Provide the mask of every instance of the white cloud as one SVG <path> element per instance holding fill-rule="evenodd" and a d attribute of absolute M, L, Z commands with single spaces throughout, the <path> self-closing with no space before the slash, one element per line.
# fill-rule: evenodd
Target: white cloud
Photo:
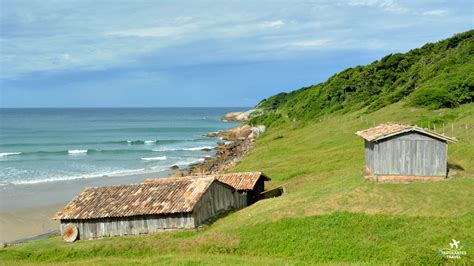
<path fill-rule="evenodd" d="M 349 5 L 354 6 L 375 6 L 377 5 L 379 1 L 377 0 L 350 0 L 349 3 Z"/>
<path fill-rule="evenodd" d="M 281 20 L 277 20 L 273 21 L 267 21 L 260 24 L 263 28 L 278 28 L 282 27 L 285 23 Z"/>
<path fill-rule="evenodd" d="M 444 16 L 448 14 L 448 11 L 443 9 L 436 9 L 432 10 L 424 11 L 422 14 L 426 16 Z"/>
<path fill-rule="evenodd" d="M 69 55 L 71 54 L 65 53 L 61 55 L 62 59 L 67 60 L 68 60 L 72 57 Z"/>
<path fill-rule="evenodd" d="M 181 35 L 196 29 L 198 28 L 194 25 L 190 24 L 175 26 L 163 26 L 143 28 L 132 29 L 116 31 L 108 32 L 105 34 L 106 36 L 129 37 L 166 37 L 175 36 L 177 37 Z"/>
<path fill-rule="evenodd" d="M 182 35 L 200 29 L 196 23 L 192 23 L 193 18 L 189 16 L 179 16 L 169 21 L 172 21 L 163 25 L 158 25 L 154 27 L 148 27 L 127 29 L 123 30 L 111 31 L 105 33 L 106 36 L 129 37 L 142 37 L 140 38 L 149 37 L 179 37 Z"/>
<path fill-rule="evenodd" d="M 329 42 L 329 40 L 327 39 L 313 39 L 309 40 L 304 40 L 292 42 L 287 45 L 291 47 L 308 48 L 318 48 L 326 46 Z"/>
<path fill-rule="evenodd" d="M 402 6 L 397 2 L 393 0 L 352 0 L 348 2 L 350 6 L 363 6 L 377 8 L 388 12 L 401 14 L 405 13 L 409 10 L 407 8 Z"/>

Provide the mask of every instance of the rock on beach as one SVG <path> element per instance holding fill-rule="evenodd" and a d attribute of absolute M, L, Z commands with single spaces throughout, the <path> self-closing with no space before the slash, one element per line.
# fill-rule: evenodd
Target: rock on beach
<path fill-rule="evenodd" d="M 222 118 L 222 120 L 232 122 L 244 122 L 248 120 L 249 120 L 251 114 L 257 110 L 254 109 L 252 109 L 245 112 L 232 112 L 225 114 Z"/>

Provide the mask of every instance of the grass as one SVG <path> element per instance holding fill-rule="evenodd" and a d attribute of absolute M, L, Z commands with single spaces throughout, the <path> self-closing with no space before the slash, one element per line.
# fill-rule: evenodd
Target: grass
<path fill-rule="evenodd" d="M 0 251 L 0 264 L 62 264 L 67 263 L 75 265 L 94 264 L 237 264 L 270 265 L 293 264 L 427 264 L 457 263 L 473 264 L 474 214 L 474 104 L 469 104 L 453 109 L 443 109 L 435 111 L 405 107 L 403 103 L 397 103 L 370 114 L 363 113 L 335 114 L 301 127 L 298 123 L 289 123 L 273 127 L 258 140 L 255 148 L 233 171 L 262 170 L 274 179 L 267 186 L 287 185 L 288 193 L 278 198 L 261 201 L 249 207 L 229 214 L 211 225 L 195 231 L 187 231 L 135 237 L 113 238 L 90 241 L 79 241 L 72 244 L 64 243 L 57 237 L 8 248 Z M 386 121 L 436 125 L 436 131 L 457 137 L 458 143 L 449 146 L 449 164 L 457 167 L 455 173 L 445 181 L 404 183 L 374 183 L 364 179 L 361 171 L 364 165 L 363 141 L 354 135 L 355 131 Z M 467 254 L 459 261 L 448 260 L 436 252 L 441 249 L 448 249 L 452 238 L 468 243 Z"/>

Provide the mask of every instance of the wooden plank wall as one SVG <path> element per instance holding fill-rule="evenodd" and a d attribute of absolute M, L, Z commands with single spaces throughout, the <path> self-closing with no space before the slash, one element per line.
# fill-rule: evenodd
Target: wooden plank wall
<path fill-rule="evenodd" d="M 374 147 L 374 143 L 369 141 L 365 140 L 365 157 L 366 165 L 373 173 L 374 169 L 374 151 L 373 153 Z"/>
<path fill-rule="evenodd" d="M 240 197 L 236 197 L 233 190 L 229 187 L 219 182 L 213 182 L 209 188 L 196 205 L 194 209 L 194 213 L 195 225 L 196 227 L 213 217 L 237 207 L 239 203 L 235 201 Z"/>
<path fill-rule="evenodd" d="M 106 237 L 132 235 L 147 234 L 160 232 L 165 230 L 181 228 L 194 228 L 194 219 L 191 213 L 184 213 L 182 214 L 155 215 L 128 217 L 110 218 L 79 220 L 61 220 L 60 228 L 62 233 L 65 226 L 69 223 L 75 224 L 79 231 L 79 239 L 90 239 Z"/>
<path fill-rule="evenodd" d="M 248 193 L 245 191 L 240 191 L 242 192 L 236 191 L 234 193 L 234 200 L 235 204 L 234 208 L 238 209 L 243 208 L 248 206 Z"/>
<path fill-rule="evenodd" d="M 447 143 L 415 132 L 413 132 L 394 137 L 378 143 L 373 143 L 373 149 L 371 149 L 371 144 L 366 144 L 366 162 L 368 167 L 377 175 L 395 175 L 418 176 L 446 176 L 447 172 Z"/>

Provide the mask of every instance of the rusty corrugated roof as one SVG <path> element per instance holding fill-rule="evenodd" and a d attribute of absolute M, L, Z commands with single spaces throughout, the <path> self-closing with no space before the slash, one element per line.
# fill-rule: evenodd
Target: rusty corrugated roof
<path fill-rule="evenodd" d="M 386 124 L 381 124 L 375 127 L 360 131 L 356 131 L 356 135 L 365 139 L 368 141 L 377 141 L 396 135 L 404 133 L 413 131 L 428 135 L 435 138 L 440 139 L 445 141 L 456 142 L 456 138 L 451 138 L 437 133 L 420 127 L 395 123 L 384 123 Z"/>
<path fill-rule="evenodd" d="M 145 179 L 145 183 L 164 182 L 169 182 L 175 180 L 183 179 L 210 178 L 214 178 L 221 182 L 226 184 L 232 187 L 237 190 L 252 190 L 255 186 L 257 182 L 260 178 L 265 178 L 263 179 L 267 181 L 271 179 L 261 172 L 245 172 L 241 173 L 217 174 L 212 175 L 192 176 L 181 177 L 173 178 L 155 178 Z"/>
<path fill-rule="evenodd" d="M 200 178 L 198 179 L 178 179 L 171 182 L 163 182 L 140 184 L 111 186 L 90 188 L 84 190 L 61 210 L 54 215 L 53 219 L 87 219 L 113 217 L 122 217 L 159 214 L 184 213 L 193 211 L 195 205 L 213 182 L 218 182 L 213 178 Z"/>

